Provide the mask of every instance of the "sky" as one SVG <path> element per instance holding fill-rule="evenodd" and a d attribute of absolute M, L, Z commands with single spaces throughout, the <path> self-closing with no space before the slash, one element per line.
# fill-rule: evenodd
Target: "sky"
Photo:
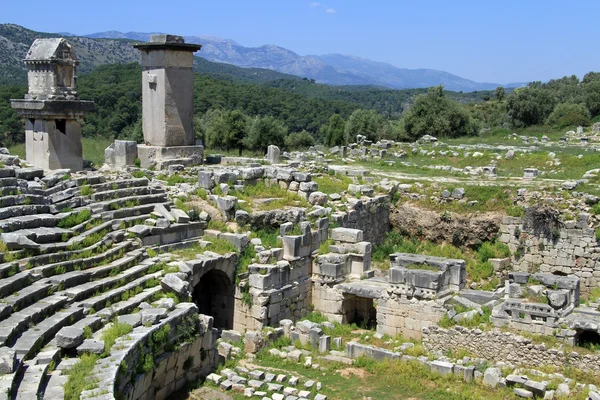
<path fill-rule="evenodd" d="M 216 1 L 194 0 L 111 0 L 68 2 L 41 0 L 13 1 L 1 0 L 0 23 L 17 23 L 30 29 L 43 32 L 68 32 L 80 35 L 111 30 L 145 32 L 163 32 L 181 35 L 211 35 L 234 40 L 243 46 L 278 45 L 302 55 L 336 53 L 348 54 L 385 62 L 404 68 L 426 68 L 446 71 L 478 82 L 507 83 L 550 79 L 574 74 L 580 77 L 592 70 L 600 71 L 600 52 L 597 48 L 599 34 L 595 21 L 600 12 L 600 0 L 447 0 L 443 1 L 423 0 L 325 0 L 319 1 L 285 0 L 220 0 Z"/>

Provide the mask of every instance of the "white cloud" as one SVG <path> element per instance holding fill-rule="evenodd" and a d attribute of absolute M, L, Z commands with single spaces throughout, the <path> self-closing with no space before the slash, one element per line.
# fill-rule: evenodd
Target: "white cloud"
<path fill-rule="evenodd" d="M 327 13 L 335 14 L 336 12 L 336 10 L 332 8 L 328 8 L 324 11 Z"/>
<path fill-rule="evenodd" d="M 320 6 L 321 4 L 317 2 L 311 2 L 313 3 L 309 3 L 309 7 L 314 7 L 312 8 Z"/>

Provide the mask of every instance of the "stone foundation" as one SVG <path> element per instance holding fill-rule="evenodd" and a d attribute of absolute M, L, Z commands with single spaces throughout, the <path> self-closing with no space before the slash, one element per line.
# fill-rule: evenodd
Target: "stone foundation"
<path fill-rule="evenodd" d="M 563 368 L 567 365 L 588 372 L 600 372 L 600 355 L 581 354 L 568 347 L 560 346 L 556 348 L 547 349 L 544 344 L 534 344 L 531 340 L 516 334 L 496 329 L 484 332 L 479 329 L 470 329 L 458 326 L 451 329 L 443 329 L 436 326 L 431 326 L 423 330 L 423 343 L 428 351 L 444 353 L 450 350 L 455 351 L 462 349 L 466 350 L 474 356 L 495 362 L 506 362 L 521 366 L 535 366 L 548 365 Z"/>
<path fill-rule="evenodd" d="M 512 270 L 524 272 L 537 272 L 562 275 L 574 275 L 580 279 L 582 293 L 588 293 L 591 289 L 600 285 L 600 247 L 595 237 L 594 229 L 588 227 L 589 214 L 581 213 L 576 221 L 567 221 L 562 228 L 558 229 L 549 237 L 534 234 L 523 227 L 523 218 L 513 217 L 506 217 L 502 219 L 500 241 L 508 245 L 513 255 L 512 260 Z"/>

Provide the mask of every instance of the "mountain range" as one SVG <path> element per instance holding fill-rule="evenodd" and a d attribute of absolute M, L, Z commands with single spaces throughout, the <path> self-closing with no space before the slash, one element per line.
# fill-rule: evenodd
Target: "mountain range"
<path fill-rule="evenodd" d="M 219 38 L 212 36 L 185 36 L 186 42 L 202 44 L 202 49 L 196 55 L 210 61 L 231 64 L 239 67 L 268 69 L 305 78 L 314 79 L 318 82 L 333 85 L 373 85 L 395 89 L 422 88 L 443 84 L 446 90 L 469 92 L 483 90 L 492 90 L 501 85 L 496 83 L 481 83 L 470 80 L 442 71 L 427 69 L 413 69 L 399 68 L 390 64 L 342 54 L 311 55 L 303 56 L 285 48 L 273 45 L 266 45 L 258 47 L 245 47 L 232 40 Z M 109 31 L 84 35 L 89 38 L 128 39 L 140 41 L 148 41 L 153 33 Z M 517 83 L 503 86 L 507 87 L 517 87 L 525 85 Z"/>

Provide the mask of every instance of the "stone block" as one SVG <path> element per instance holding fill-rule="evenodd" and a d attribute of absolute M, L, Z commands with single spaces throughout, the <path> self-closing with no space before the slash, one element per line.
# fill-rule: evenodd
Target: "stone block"
<path fill-rule="evenodd" d="M 84 338 L 84 331 L 82 328 L 72 327 L 63 327 L 55 336 L 56 341 L 56 345 L 61 348 L 66 349 L 74 348 L 78 346 L 83 342 Z"/>
<path fill-rule="evenodd" d="M 272 164 L 278 164 L 280 161 L 280 150 L 277 146 L 273 145 L 269 145 L 267 149 L 267 153 L 266 157 L 268 162 Z"/>
<path fill-rule="evenodd" d="M 430 367 L 433 372 L 436 372 L 443 375 L 448 375 L 453 373 L 454 364 L 447 362 L 435 360 L 430 363 Z"/>
<path fill-rule="evenodd" d="M 490 387 L 495 388 L 497 387 L 502 377 L 502 373 L 500 369 L 498 368 L 491 367 L 486 369 L 483 376 L 483 384 Z"/>
<path fill-rule="evenodd" d="M 342 242 L 349 243 L 357 243 L 363 241 L 363 232 L 362 230 L 346 228 L 334 228 L 331 232 L 331 239 Z"/>

